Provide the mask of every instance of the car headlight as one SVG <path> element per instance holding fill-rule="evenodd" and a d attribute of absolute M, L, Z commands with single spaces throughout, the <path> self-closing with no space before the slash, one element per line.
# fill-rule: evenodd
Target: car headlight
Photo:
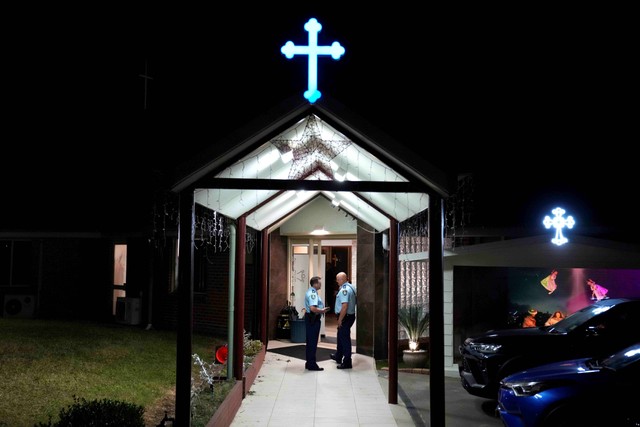
<path fill-rule="evenodd" d="M 509 389 L 513 391 L 516 396 L 532 396 L 549 389 L 559 387 L 563 385 L 562 383 L 555 381 L 522 381 L 520 382 L 501 382 L 500 385 L 501 387 Z"/>
<path fill-rule="evenodd" d="M 481 353 L 488 354 L 492 354 L 497 353 L 502 346 L 503 345 L 497 344 L 475 343 L 469 343 L 468 345 L 470 349 Z"/>

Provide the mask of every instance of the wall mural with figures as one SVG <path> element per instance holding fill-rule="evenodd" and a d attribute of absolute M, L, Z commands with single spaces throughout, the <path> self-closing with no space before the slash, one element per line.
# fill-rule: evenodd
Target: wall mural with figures
<path fill-rule="evenodd" d="M 455 341 L 492 329 L 520 328 L 528 314 L 532 313 L 536 326 L 544 326 L 557 311 L 561 312 L 560 316 L 567 316 L 599 299 L 610 298 L 640 298 L 640 270 L 634 269 L 542 268 L 494 267 L 469 267 L 455 266 L 454 271 L 454 306 L 453 321 Z"/>
<path fill-rule="evenodd" d="M 557 311 L 561 311 L 565 317 L 597 300 L 608 298 L 640 298 L 640 270 L 609 269 L 567 268 L 558 269 L 511 269 L 509 281 L 509 305 L 508 309 L 512 317 L 518 317 L 532 309 L 537 311 L 536 320 L 536 326 L 543 326 L 547 319 Z M 510 320 L 517 326 L 519 321 Z"/>

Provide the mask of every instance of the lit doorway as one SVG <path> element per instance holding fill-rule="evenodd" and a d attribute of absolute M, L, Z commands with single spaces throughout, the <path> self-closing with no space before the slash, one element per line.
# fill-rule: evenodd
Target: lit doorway
<path fill-rule="evenodd" d="M 290 269 L 289 280 L 291 302 L 299 312 L 304 305 L 305 293 L 309 286 L 310 278 L 317 275 L 322 278 L 322 287 L 319 293 L 325 305 L 332 308 L 322 321 L 320 334 L 321 342 L 336 344 L 337 324 L 334 312 L 337 289 L 336 275 L 341 271 L 346 272 L 350 282 L 357 288 L 355 275 L 356 239 L 311 239 L 291 238 L 290 243 Z M 357 319 L 352 328 L 352 341 L 355 345 Z M 312 252 L 308 249 L 313 246 Z"/>
<path fill-rule="evenodd" d="M 127 262 L 127 244 L 115 244 L 113 254 L 113 284 L 112 307 L 112 314 L 117 317 L 118 302 L 118 298 L 126 298 L 126 290 L 125 288 L 126 284 Z"/>

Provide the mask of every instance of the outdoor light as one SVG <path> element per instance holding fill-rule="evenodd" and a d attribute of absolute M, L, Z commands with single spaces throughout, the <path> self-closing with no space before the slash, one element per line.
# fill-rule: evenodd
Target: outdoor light
<path fill-rule="evenodd" d="M 551 242 L 559 246 L 560 246 L 568 242 L 567 238 L 563 236 L 562 232 L 562 228 L 566 227 L 570 229 L 576 224 L 572 216 L 565 218 L 562 216 L 565 214 L 565 210 L 559 207 L 554 208 L 552 211 L 554 217 L 545 216 L 543 222 L 544 226 L 548 229 L 552 227 L 555 228 L 555 237 L 551 239 Z"/>
<path fill-rule="evenodd" d="M 326 230 L 325 230 L 324 226 L 316 225 L 314 230 L 309 234 L 314 235 L 327 235 L 330 233 Z"/>

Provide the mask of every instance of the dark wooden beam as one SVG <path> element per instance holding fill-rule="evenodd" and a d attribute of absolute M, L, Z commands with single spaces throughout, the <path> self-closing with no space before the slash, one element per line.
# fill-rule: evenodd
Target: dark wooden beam
<path fill-rule="evenodd" d="M 212 178 L 199 181 L 198 188 L 226 189 L 282 190 L 331 191 L 337 192 L 344 191 L 352 192 L 417 193 L 427 193 L 427 188 L 414 183 L 406 182 L 362 181 L 340 181 L 318 180 L 299 180 L 253 179 Z"/>

